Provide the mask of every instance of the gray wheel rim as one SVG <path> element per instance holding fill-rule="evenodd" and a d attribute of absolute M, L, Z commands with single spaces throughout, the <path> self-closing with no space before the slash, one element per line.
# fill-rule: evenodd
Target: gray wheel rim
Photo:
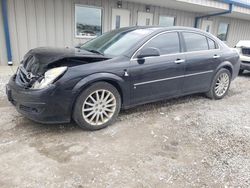
<path fill-rule="evenodd" d="M 102 89 L 93 92 L 87 97 L 83 104 L 82 109 L 82 114 L 85 121 L 91 125 L 95 126 L 99 126 L 104 124 L 110 120 L 114 114 L 115 113 L 116 105 L 116 99 L 112 92 Z"/>
<path fill-rule="evenodd" d="M 229 86 L 230 80 L 229 75 L 226 73 L 222 73 L 218 78 L 215 85 L 215 94 L 220 97 L 224 95 L 226 92 Z"/>

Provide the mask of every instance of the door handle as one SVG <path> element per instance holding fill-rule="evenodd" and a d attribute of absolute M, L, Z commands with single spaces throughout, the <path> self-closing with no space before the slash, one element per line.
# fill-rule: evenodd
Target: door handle
<path fill-rule="evenodd" d="M 220 55 L 215 54 L 213 57 L 215 59 L 220 58 Z"/>
<path fill-rule="evenodd" d="M 183 59 L 178 59 L 174 61 L 174 63 L 179 64 L 184 63 L 186 61 Z"/>

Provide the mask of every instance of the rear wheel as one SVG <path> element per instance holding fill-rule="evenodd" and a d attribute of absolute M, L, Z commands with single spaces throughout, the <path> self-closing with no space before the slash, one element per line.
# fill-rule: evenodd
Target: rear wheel
<path fill-rule="evenodd" d="M 76 102 L 73 114 L 73 118 L 78 125 L 83 128 L 91 130 L 97 130 L 106 127 L 112 123 L 117 117 L 120 110 L 121 104 L 121 100 L 120 95 L 116 88 L 110 84 L 105 82 L 99 82 L 93 84 L 81 93 Z"/>
<path fill-rule="evenodd" d="M 213 80 L 210 90 L 206 94 L 209 98 L 214 99 L 216 100 L 221 99 L 226 95 L 229 89 L 231 81 L 231 75 L 230 71 L 224 68 L 221 68 L 216 74 Z"/>

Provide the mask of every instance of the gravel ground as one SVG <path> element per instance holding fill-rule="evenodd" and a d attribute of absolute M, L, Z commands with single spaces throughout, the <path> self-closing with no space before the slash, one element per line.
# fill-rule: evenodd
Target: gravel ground
<path fill-rule="evenodd" d="M 237 78 L 232 84 L 229 94 L 225 99 L 218 101 L 209 100 L 201 95 L 195 95 L 141 106 L 122 112 L 115 124 L 105 129 L 94 132 L 82 131 L 74 123 L 62 125 L 44 125 L 32 122 L 18 114 L 15 110 L 6 100 L 4 92 L 4 86 L 9 77 L 0 77 L 0 112 L 1 116 L 0 125 L 0 185 L 7 188 L 12 187 L 106 187 L 158 187 L 250 187 L 250 102 L 250 74 L 246 74 Z"/>

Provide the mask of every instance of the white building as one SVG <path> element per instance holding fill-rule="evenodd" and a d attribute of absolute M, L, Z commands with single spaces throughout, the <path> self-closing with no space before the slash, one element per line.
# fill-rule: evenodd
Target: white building
<path fill-rule="evenodd" d="M 180 26 L 197 27 L 210 32 L 226 42 L 229 46 L 233 47 L 239 40 L 246 39 L 250 40 L 250 0 L 125 0 L 34 0 L 0 0 L 1 11 L 0 16 L 0 65 L 6 65 L 10 60 L 16 65 L 18 65 L 25 53 L 30 49 L 41 46 L 72 47 L 84 42 L 104 32 L 121 27 L 139 25 L 155 25 L 170 26 L 175 25 Z"/>

